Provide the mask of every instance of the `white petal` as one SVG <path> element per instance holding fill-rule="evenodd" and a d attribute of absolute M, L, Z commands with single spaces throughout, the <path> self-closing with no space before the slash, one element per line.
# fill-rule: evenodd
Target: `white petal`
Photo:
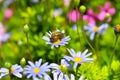
<path fill-rule="evenodd" d="M 84 76 L 81 76 L 79 79 L 79 80 L 83 80 Z"/>
<path fill-rule="evenodd" d="M 41 38 L 47 41 L 51 41 L 50 40 L 48 37 L 44 36 Z"/>
<path fill-rule="evenodd" d="M 64 56 L 65 59 L 69 61 L 72 60 L 73 60 L 73 58 L 69 56 Z"/>
<path fill-rule="evenodd" d="M 63 80 L 63 73 L 61 72 L 58 78 L 58 80 Z"/>
<path fill-rule="evenodd" d="M 101 34 L 105 32 L 105 30 L 108 26 L 108 24 L 102 24 L 99 28 L 98 33 Z"/>
<path fill-rule="evenodd" d="M 35 65 L 30 61 L 27 62 L 33 67 L 35 67 Z"/>
<path fill-rule="evenodd" d="M 71 76 L 71 80 L 75 80 L 75 77 L 72 73 Z"/>
<path fill-rule="evenodd" d="M 19 73 L 13 73 L 13 75 L 18 76 L 16 77 L 22 78 L 22 75 Z"/>
<path fill-rule="evenodd" d="M 84 56 L 87 57 L 93 54 L 91 53 L 88 54 Z"/>
<path fill-rule="evenodd" d="M 90 36 L 90 40 L 93 40 L 95 35 L 95 32 L 92 32 Z"/>
<path fill-rule="evenodd" d="M 59 65 L 55 63 L 52 63 L 48 66 L 50 66 L 50 68 L 58 69 Z"/>
<path fill-rule="evenodd" d="M 88 49 L 86 49 L 81 55 L 81 56 L 85 56 L 88 51 Z"/>
<path fill-rule="evenodd" d="M 78 63 L 75 62 L 74 65 L 75 70 L 76 69 L 78 64 Z"/>
<path fill-rule="evenodd" d="M 52 32 L 50 30 L 48 34 L 48 32 L 46 32 L 49 37 L 51 37 Z"/>

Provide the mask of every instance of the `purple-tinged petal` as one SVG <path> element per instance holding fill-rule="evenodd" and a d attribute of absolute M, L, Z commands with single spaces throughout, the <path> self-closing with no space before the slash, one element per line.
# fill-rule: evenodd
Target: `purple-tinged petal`
<path fill-rule="evenodd" d="M 82 76 L 78 79 L 80 80 L 83 80 L 84 76 Z M 86 79 L 85 78 L 85 80 L 86 80 Z"/>
<path fill-rule="evenodd" d="M 27 62 L 33 67 L 35 67 L 35 65 L 30 61 Z"/>
<path fill-rule="evenodd" d="M 92 32 L 90 36 L 90 40 L 93 40 L 95 35 L 95 32 Z"/>
<path fill-rule="evenodd" d="M 59 80 L 63 80 L 63 73 L 60 73 L 58 79 Z"/>
<path fill-rule="evenodd" d="M 52 63 L 48 66 L 50 66 L 50 68 L 58 69 L 59 65 L 54 63 Z"/>
<path fill-rule="evenodd" d="M 53 79 L 56 80 L 57 80 L 58 73 L 57 75 L 57 73 L 53 73 Z"/>
<path fill-rule="evenodd" d="M 35 64 L 37 67 L 40 67 L 42 62 L 42 59 L 39 59 L 39 61 L 36 61 Z"/>
<path fill-rule="evenodd" d="M 74 57 L 76 54 L 76 52 L 72 49 L 66 49 L 69 51 L 70 55 Z"/>
<path fill-rule="evenodd" d="M 77 68 L 78 63 L 74 63 L 74 68 Z"/>
<path fill-rule="evenodd" d="M 71 80 L 75 80 L 75 77 L 72 73 L 71 76 Z"/>
<path fill-rule="evenodd" d="M 81 56 L 81 52 L 77 52 L 77 56 L 80 57 Z"/>
<path fill-rule="evenodd" d="M 52 80 L 50 76 L 46 75 L 44 76 L 44 80 Z"/>
<path fill-rule="evenodd" d="M 84 56 L 87 57 L 93 54 L 91 53 L 88 54 Z"/>
<path fill-rule="evenodd" d="M 72 57 L 68 56 L 64 56 L 65 59 L 69 61 L 73 59 Z"/>
<path fill-rule="evenodd" d="M 51 41 L 50 40 L 48 37 L 44 36 L 41 38 L 47 41 Z"/>
<path fill-rule="evenodd" d="M 85 56 L 88 51 L 88 49 L 86 49 L 81 55 L 81 56 Z"/>
<path fill-rule="evenodd" d="M 13 75 L 18 76 L 16 77 L 22 78 L 22 75 L 19 73 L 13 73 Z"/>
<path fill-rule="evenodd" d="M 102 24 L 99 28 L 98 33 L 100 34 L 104 33 L 105 30 L 108 26 L 108 24 Z"/>

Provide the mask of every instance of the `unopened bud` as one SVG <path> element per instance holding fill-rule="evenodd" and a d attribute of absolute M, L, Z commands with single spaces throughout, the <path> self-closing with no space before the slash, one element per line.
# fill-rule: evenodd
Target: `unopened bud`
<path fill-rule="evenodd" d="M 27 32 L 29 31 L 29 26 L 26 24 L 24 27 L 24 31 Z"/>
<path fill-rule="evenodd" d="M 111 17 L 112 16 L 108 13 L 107 13 L 105 18 L 107 19 Z"/>
<path fill-rule="evenodd" d="M 7 68 L 11 68 L 12 65 L 10 64 L 12 63 L 6 62 L 5 63 L 5 67 Z"/>
<path fill-rule="evenodd" d="M 79 8 L 81 13 L 85 13 L 86 9 L 87 8 L 83 5 L 81 5 L 80 8 Z"/>
<path fill-rule="evenodd" d="M 59 68 L 62 72 L 66 73 L 68 69 L 69 68 L 65 65 L 60 65 Z"/>
<path fill-rule="evenodd" d="M 80 1 L 81 0 L 74 0 L 75 5 L 79 5 Z"/>
<path fill-rule="evenodd" d="M 22 45 L 23 42 L 20 40 L 18 41 L 18 45 Z"/>
<path fill-rule="evenodd" d="M 120 34 L 120 25 L 118 23 L 114 28 L 115 35 Z"/>
<path fill-rule="evenodd" d="M 26 61 L 25 58 L 22 58 L 20 61 L 21 66 L 25 67 L 24 66 L 26 65 Z"/>

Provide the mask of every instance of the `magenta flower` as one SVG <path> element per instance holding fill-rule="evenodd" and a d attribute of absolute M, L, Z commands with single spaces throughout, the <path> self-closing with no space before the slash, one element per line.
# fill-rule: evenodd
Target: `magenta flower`
<path fill-rule="evenodd" d="M 105 7 L 100 6 L 97 8 L 101 11 L 97 16 L 97 18 L 101 21 L 103 21 L 105 19 L 106 15 L 106 14 L 110 14 L 111 16 L 115 14 L 116 11 L 115 8 L 110 8 L 111 5 L 110 2 L 106 2 L 104 6 Z M 107 22 L 110 22 L 111 21 L 111 17 L 109 18 L 108 18 Z"/>
<path fill-rule="evenodd" d="M 87 12 L 87 14 L 83 16 L 83 20 L 88 22 L 89 25 L 96 25 L 96 21 L 97 17 L 96 19 L 96 14 L 94 13 L 92 9 L 89 9 Z"/>
<path fill-rule="evenodd" d="M 70 20 L 68 21 L 75 22 L 80 19 L 81 14 L 80 13 L 80 12 L 76 10 L 73 10 L 69 12 L 68 11 L 67 18 Z"/>
<path fill-rule="evenodd" d="M 13 14 L 13 10 L 11 9 L 7 9 L 4 14 L 4 18 L 7 19 L 9 19 Z"/>

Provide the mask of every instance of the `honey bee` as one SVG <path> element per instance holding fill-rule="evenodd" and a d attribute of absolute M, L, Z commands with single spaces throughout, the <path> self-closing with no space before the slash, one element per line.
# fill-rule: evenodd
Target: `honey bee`
<path fill-rule="evenodd" d="M 62 37 L 63 39 L 65 35 L 63 34 L 65 33 L 57 32 L 52 32 L 51 38 L 50 39 L 52 43 L 53 41 L 53 43 L 57 41 L 62 39 Z"/>

